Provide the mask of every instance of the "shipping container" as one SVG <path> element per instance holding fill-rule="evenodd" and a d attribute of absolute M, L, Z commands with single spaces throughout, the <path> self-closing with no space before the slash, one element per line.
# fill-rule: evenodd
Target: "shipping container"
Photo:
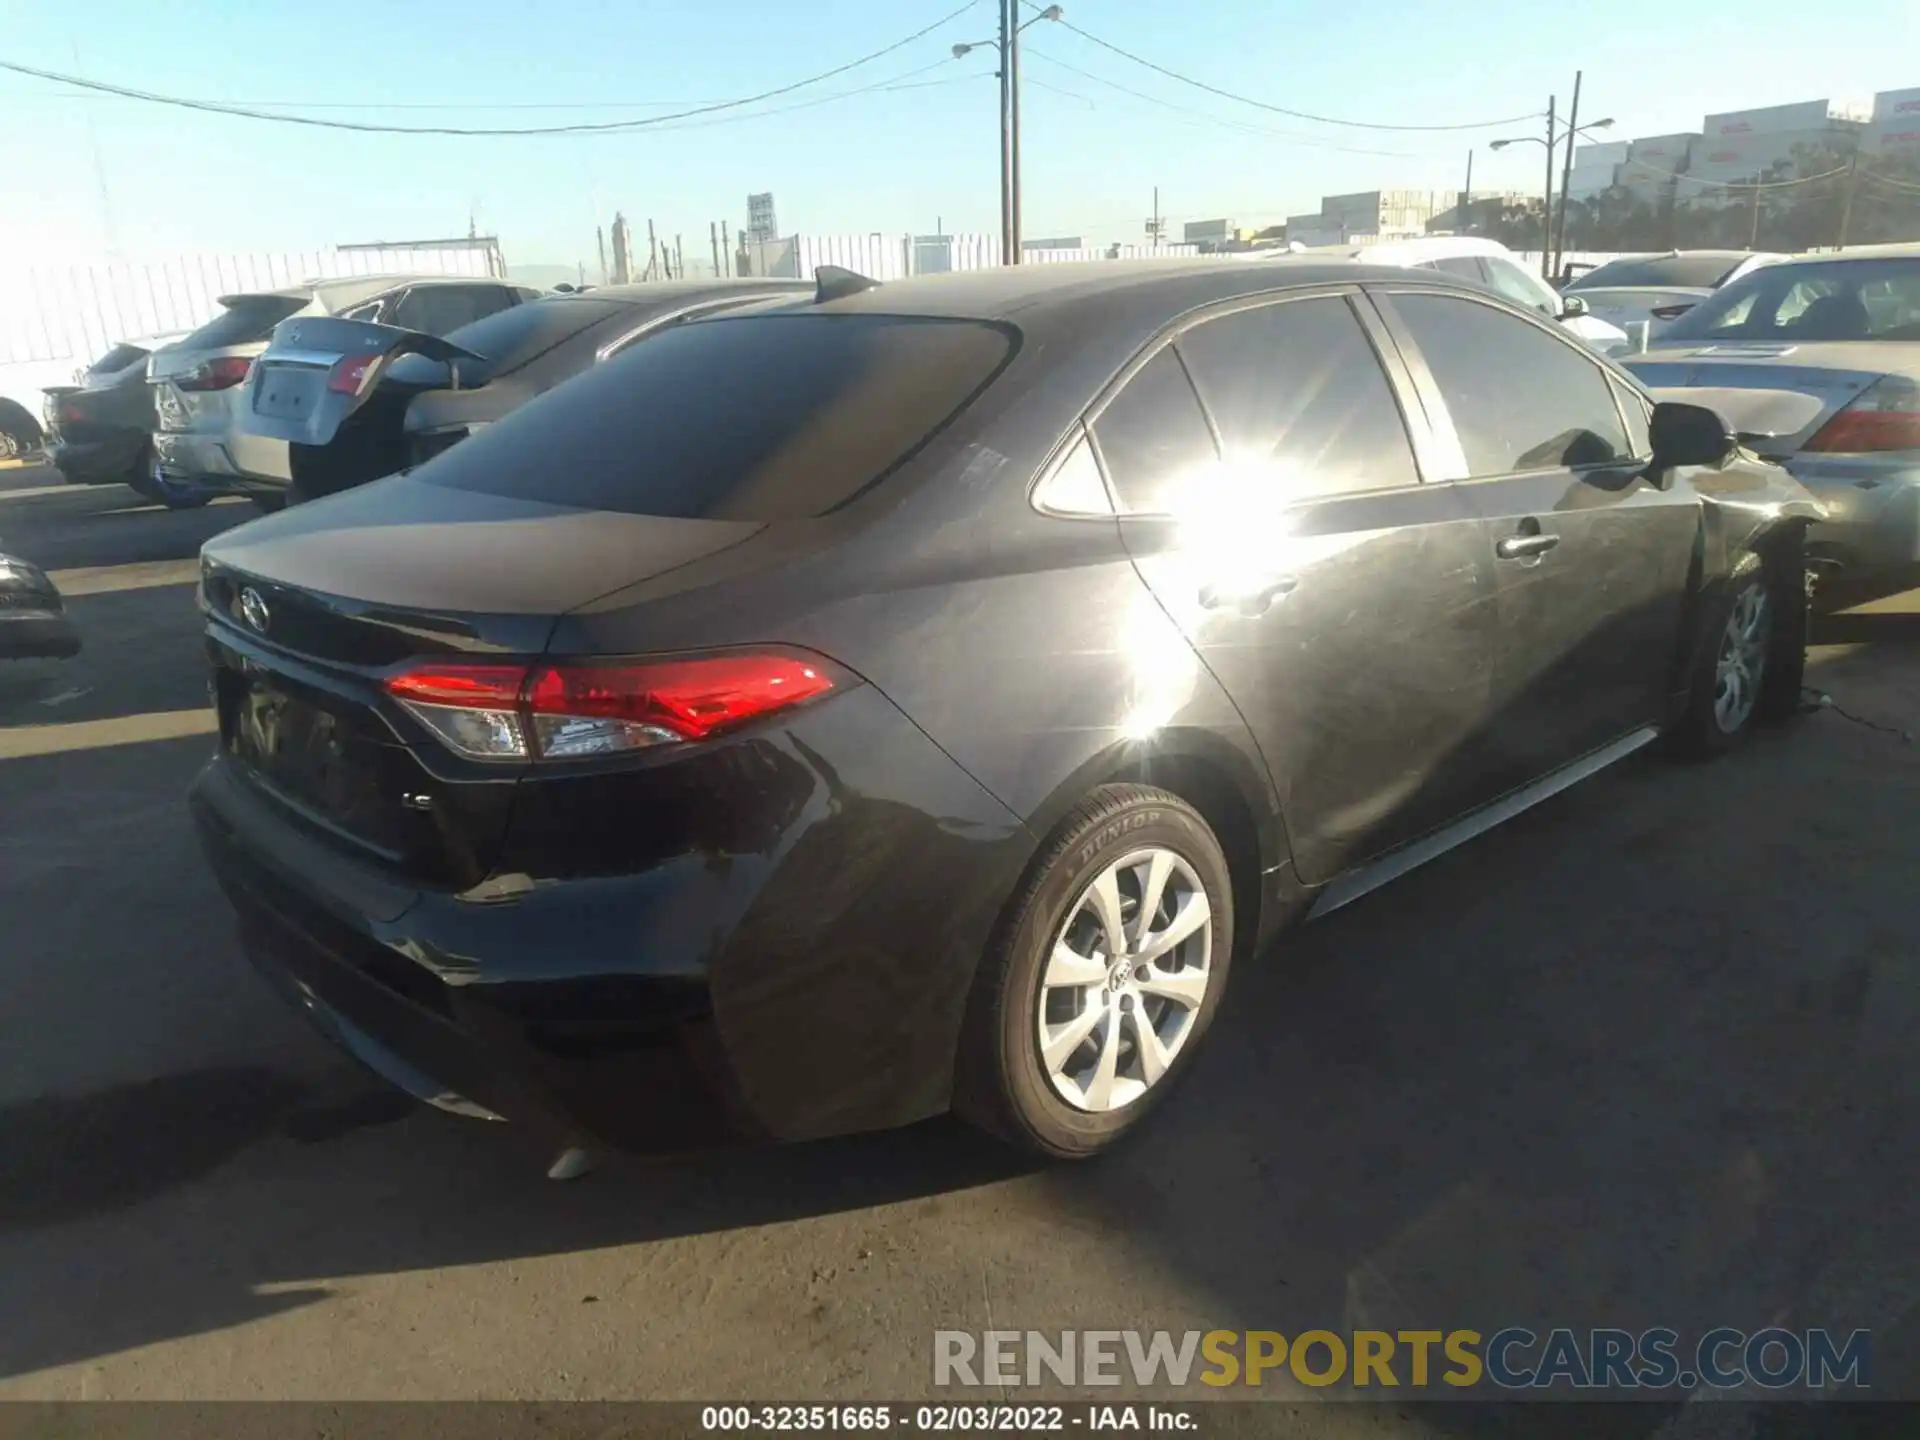
<path fill-rule="evenodd" d="M 1876 123 L 1895 120 L 1920 122 L 1920 88 L 1879 92 L 1874 98 L 1873 119 Z"/>
<path fill-rule="evenodd" d="M 1574 153 L 1574 170 L 1578 171 L 1584 168 L 1619 165 L 1628 159 L 1631 146 L 1629 141 L 1577 144 Z"/>
<path fill-rule="evenodd" d="M 1861 125 L 1872 117 L 1872 102 L 1855 99 L 1820 99 L 1732 112 L 1708 115 L 1703 126 L 1704 137 L 1710 140 L 1806 131 L 1831 125 Z"/>
<path fill-rule="evenodd" d="M 1725 182 L 1749 181 L 1758 178 L 1775 178 L 1773 172 L 1784 167 L 1782 178 L 1795 178 L 1842 164 L 1858 143 L 1860 133 L 1852 128 L 1825 127 L 1799 131 L 1704 139 L 1695 144 L 1686 172 L 1690 179 Z"/>
<path fill-rule="evenodd" d="M 1685 132 L 1633 140 L 1629 143 L 1628 161 L 1637 163 L 1641 162 L 1669 170 L 1678 171 L 1684 167 L 1691 145 L 1702 137 L 1698 132 Z"/>

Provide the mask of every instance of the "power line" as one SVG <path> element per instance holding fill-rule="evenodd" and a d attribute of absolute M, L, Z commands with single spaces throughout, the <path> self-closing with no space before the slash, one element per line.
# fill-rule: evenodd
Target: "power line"
<path fill-rule="evenodd" d="M 1119 83 L 1064 61 L 1048 53 L 1029 49 L 1027 54 L 1145 102 L 1194 116 L 1243 133 L 1287 139 L 1303 145 L 1346 153 L 1397 158 L 1416 158 L 1406 152 L 1348 147 L 1317 137 L 1242 122 L 1191 106 L 1183 105 Z"/>
<path fill-rule="evenodd" d="M 951 65 L 954 61 L 949 56 L 929 66 L 922 67 L 885 81 L 750 113 L 679 123 L 665 124 L 657 128 L 664 133 L 739 123 L 793 112 L 864 95 L 914 90 L 966 83 L 994 76 L 992 69 L 976 70 L 940 79 L 915 81 L 908 78 L 938 67 Z"/>
<path fill-rule="evenodd" d="M 1860 176 L 1878 184 L 1907 192 L 1920 193 L 1920 185 L 1894 179 L 1888 176 L 1882 175 L 1867 167 L 1860 167 L 1857 172 Z"/>
<path fill-rule="evenodd" d="M 47 70 L 0 58 L 0 70 L 125 98 L 215 114 L 317 128 L 365 133 L 481 137 L 532 136 L 627 132 L 721 111 L 741 108 L 791 93 L 852 70 L 913 44 L 977 7 L 981 0 L 971 0 L 909 35 L 882 48 L 818 74 L 747 97 L 693 107 L 669 114 L 628 120 L 523 128 L 423 126 L 398 126 L 272 112 L 256 108 L 173 96 Z"/>
<path fill-rule="evenodd" d="M 1054 23 L 1119 56 L 1174 80 L 1227 99 L 1297 119 L 1342 127 L 1401 132 L 1447 132 L 1491 128 L 1538 119 L 1533 112 L 1487 120 L 1443 125 L 1404 125 L 1361 121 L 1320 115 L 1291 109 L 1230 91 L 1193 78 L 1132 53 L 1061 18 Z M 1031 0 L 1025 0 L 1029 8 L 1038 11 L 1042 8 Z"/>
<path fill-rule="evenodd" d="M 1809 183 L 1845 173 L 1847 166 L 1841 166 L 1815 175 L 1774 182 L 1722 182 L 1663 169 L 1630 159 L 1624 164 L 1629 168 L 1635 168 L 1672 179 L 1720 189 L 1747 191 L 1786 188 Z"/>

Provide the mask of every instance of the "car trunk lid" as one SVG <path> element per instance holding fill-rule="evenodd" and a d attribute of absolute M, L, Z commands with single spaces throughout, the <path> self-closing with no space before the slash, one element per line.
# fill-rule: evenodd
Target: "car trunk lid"
<path fill-rule="evenodd" d="M 1812 355 L 1807 347 L 1773 342 L 1724 342 L 1683 351 L 1630 357 L 1623 362 L 1648 388 L 1666 390 L 1688 389 L 1713 391 L 1726 399 L 1731 392 L 1754 391 L 1805 397 L 1798 406 L 1774 405 L 1768 408 L 1769 423 L 1777 426 L 1790 412 L 1800 423 L 1790 431 L 1754 437 L 1768 458 L 1794 454 L 1834 415 L 1887 375 L 1880 365 L 1867 368 L 1875 357 L 1871 354 Z M 1750 416 L 1761 407 L 1740 407 Z M 1849 353 L 1872 347 L 1849 346 Z M 1737 426 L 1741 416 L 1727 415 Z"/>
<path fill-rule="evenodd" d="M 456 360 L 480 361 L 482 357 L 431 334 L 371 322 L 328 317 L 301 317 L 276 327 L 270 344 L 255 363 L 244 414 L 248 430 L 298 444 L 320 447 L 332 441 L 341 427 L 377 393 L 458 386 Z M 415 354 L 430 362 L 415 379 L 393 376 L 394 361 Z"/>
<path fill-rule="evenodd" d="M 383 687 L 387 676 L 422 657 L 457 657 L 525 664 L 542 655 L 558 616 L 609 591 L 736 546 L 764 527 L 754 522 L 668 519 L 590 511 L 448 489 L 398 476 L 243 526 L 210 542 L 203 553 L 203 591 L 223 751 L 259 788 L 312 827 L 419 883 L 466 888 L 484 879 L 502 837 L 519 763 L 462 761 L 393 701 Z"/>

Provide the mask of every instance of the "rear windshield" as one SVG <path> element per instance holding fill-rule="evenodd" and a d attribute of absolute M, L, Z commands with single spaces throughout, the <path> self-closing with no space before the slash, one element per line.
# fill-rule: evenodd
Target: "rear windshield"
<path fill-rule="evenodd" d="M 889 473 L 957 415 L 997 374 L 1014 351 L 1013 331 L 986 322 L 938 318 L 777 313 L 697 322 L 667 330 L 545 395 L 414 472 L 417 479 L 459 489 L 578 507 L 671 517 L 774 521 L 819 515 L 843 504 Z"/>
<path fill-rule="evenodd" d="M 272 295 L 237 297 L 221 314 L 195 331 L 181 343 L 185 348 L 208 349 L 250 343 L 267 339 L 275 325 L 303 309 L 307 302 L 304 298 Z"/>
<path fill-rule="evenodd" d="M 113 347 L 90 366 L 90 371 L 97 374 L 108 374 L 122 370 L 147 356 L 149 352 L 142 347 L 125 343 L 121 343 Z"/>
<path fill-rule="evenodd" d="M 516 370 L 596 324 L 631 308 L 615 303 L 576 299 L 543 299 L 515 305 L 454 329 L 446 340 L 483 358 L 479 361 L 456 361 L 457 374 L 462 387 L 479 385 Z M 389 378 L 405 383 L 436 384 L 441 363 L 420 355 L 405 355 L 394 362 Z"/>
<path fill-rule="evenodd" d="M 1657 339 L 1661 347 L 1728 340 L 1795 341 L 1920 341 L 1920 256 L 1877 259 L 1849 259 L 1768 265 L 1716 292 L 1670 325 Z"/>
<path fill-rule="evenodd" d="M 1676 256 L 1628 257 L 1608 262 L 1582 275 L 1568 285 L 1569 290 L 1609 287 L 1666 287 L 1715 288 L 1743 261 L 1744 257 L 1680 255 Z"/>

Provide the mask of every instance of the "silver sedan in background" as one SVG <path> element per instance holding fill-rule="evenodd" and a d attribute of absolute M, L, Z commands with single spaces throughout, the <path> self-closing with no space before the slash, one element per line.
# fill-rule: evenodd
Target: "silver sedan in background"
<path fill-rule="evenodd" d="M 1729 418 L 1750 448 L 1785 465 L 1823 503 L 1827 519 L 1809 532 L 1808 553 L 1825 582 L 1886 588 L 1920 579 L 1920 244 L 1872 247 L 1766 265 L 1725 286 L 1670 325 L 1645 353 L 1622 360 L 1645 385 L 1657 390 L 1684 388 Z"/>

